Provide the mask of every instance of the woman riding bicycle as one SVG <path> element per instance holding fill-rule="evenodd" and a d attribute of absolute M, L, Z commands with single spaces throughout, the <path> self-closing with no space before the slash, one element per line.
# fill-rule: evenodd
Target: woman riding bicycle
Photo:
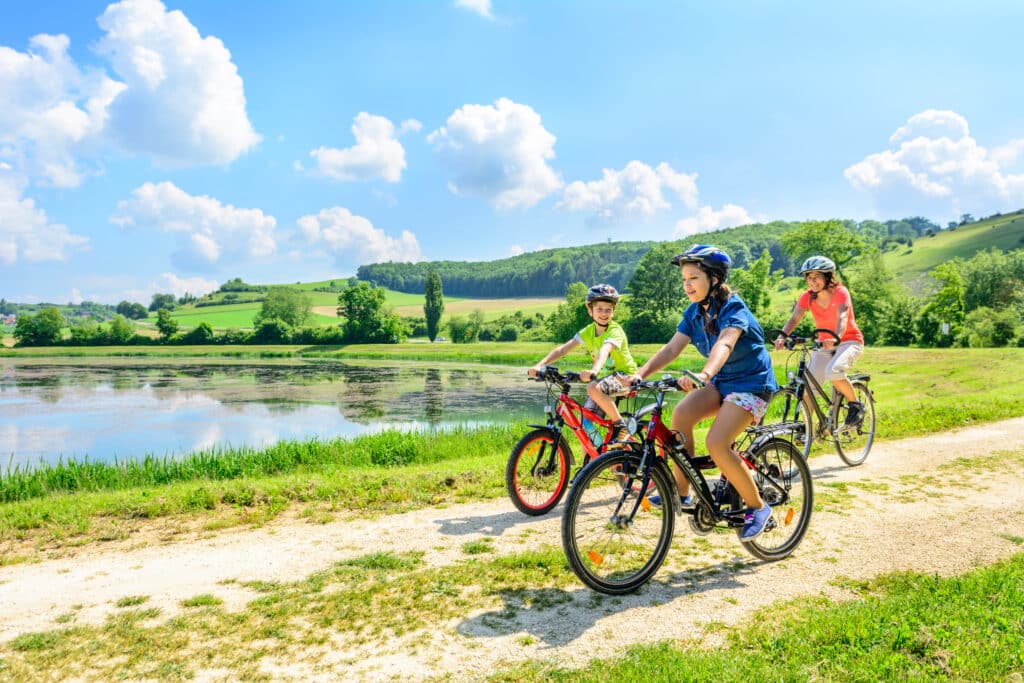
<path fill-rule="evenodd" d="M 852 301 L 848 289 L 841 284 L 836 274 L 836 264 L 829 258 L 819 255 L 805 259 L 799 272 L 805 278 L 808 288 L 796 303 L 792 315 L 782 328 L 783 333 L 774 340 L 775 349 L 782 349 L 787 336 L 794 330 L 807 311 L 811 311 L 817 328 L 834 330 L 840 341 L 837 347 L 834 338 L 819 333 L 822 349 L 812 353 L 808 366 L 811 373 L 820 384 L 831 381 L 836 390 L 844 396 L 849 404 L 844 427 L 857 427 L 864 418 L 864 406 L 857 398 L 847 375 L 864 350 L 864 336 L 856 325 Z"/>
<path fill-rule="evenodd" d="M 637 377 L 643 379 L 666 366 L 680 354 L 691 341 L 706 361 L 699 376 L 706 384 L 697 390 L 691 378 L 681 378 L 679 387 L 690 393 L 675 407 L 672 416 L 672 429 L 682 434 L 688 447 L 692 449 L 694 425 L 701 420 L 714 418 L 706 440 L 707 449 L 716 466 L 741 495 L 747 508 L 741 539 L 748 540 L 760 535 L 771 516 L 771 509 L 760 496 L 750 471 L 729 447 L 747 426 L 763 417 L 768 399 L 777 386 L 762 329 L 744 302 L 725 285 L 731 265 L 731 258 L 719 248 L 706 245 L 695 245 L 673 258 L 672 263 L 680 266 L 684 290 L 691 304 L 687 307 L 672 339 L 637 371 Z M 674 471 L 683 505 L 691 505 L 688 482 L 680 471 Z"/>

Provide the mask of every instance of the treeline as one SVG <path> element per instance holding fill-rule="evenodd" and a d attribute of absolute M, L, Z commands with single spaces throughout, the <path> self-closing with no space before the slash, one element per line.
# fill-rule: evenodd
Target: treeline
<path fill-rule="evenodd" d="M 442 261 L 414 263 L 378 263 L 359 266 L 357 279 L 397 291 L 423 294 L 427 271 L 431 268 L 442 278 L 446 295 L 476 298 L 539 296 L 563 296 L 572 282 L 607 283 L 627 293 L 639 260 L 655 246 L 664 242 L 625 241 L 545 250 L 489 262 Z M 770 223 L 746 225 L 683 238 L 670 243 L 678 252 L 695 242 L 712 243 L 726 250 L 733 258 L 737 267 L 745 267 L 766 251 L 771 255 L 773 267 L 789 275 L 795 274 L 799 266 L 783 247 L 780 237 L 802 223 L 775 221 Z M 939 231 L 940 227 L 922 216 L 886 221 L 840 221 L 848 229 L 861 235 L 865 241 L 883 248 L 890 242 L 910 243 L 914 238 Z"/>

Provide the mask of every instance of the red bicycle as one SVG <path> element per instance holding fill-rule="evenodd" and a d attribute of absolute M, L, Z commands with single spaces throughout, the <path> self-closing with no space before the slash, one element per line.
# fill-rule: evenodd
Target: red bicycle
<path fill-rule="evenodd" d="M 590 410 L 569 395 L 571 383 L 581 382 L 578 372 L 560 373 L 557 367 L 545 366 L 532 381 L 544 382 L 547 386 L 549 400 L 545 406 L 546 425 L 530 424 L 534 429 L 522 437 L 512 449 L 506 468 L 506 486 L 511 500 L 520 511 L 528 515 L 537 516 L 545 514 L 559 504 L 571 481 L 569 473 L 574 464 L 572 450 L 563 433 L 563 428 L 567 426 L 579 441 L 583 452 L 581 468 L 607 450 L 612 441 L 613 421 Z M 633 435 L 642 429 L 644 417 L 655 407 L 653 403 L 635 413 L 621 412 Z M 594 444 L 583 424 L 585 418 L 604 430 L 603 442 Z M 635 391 L 621 398 L 633 398 L 637 395 Z"/>

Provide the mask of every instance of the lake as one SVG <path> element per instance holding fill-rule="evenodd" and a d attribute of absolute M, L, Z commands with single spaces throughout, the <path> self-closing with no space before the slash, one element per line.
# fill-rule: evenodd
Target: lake
<path fill-rule="evenodd" d="M 525 368 L 364 361 L 236 360 L 74 358 L 66 360 L 2 358 L 0 366 L 0 471 L 16 466 L 26 468 L 68 459 L 107 461 L 180 455 L 213 447 L 264 447 L 281 440 L 345 437 L 390 428 L 428 430 L 459 424 L 499 423 L 519 419 L 542 421 L 546 394 L 543 385 L 525 380 Z"/>

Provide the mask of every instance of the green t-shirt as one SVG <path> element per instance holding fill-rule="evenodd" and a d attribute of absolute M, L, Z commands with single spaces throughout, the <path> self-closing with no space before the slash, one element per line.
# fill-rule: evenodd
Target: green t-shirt
<path fill-rule="evenodd" d="M 622 326 L 612 320 L 603 335 L 597 335 L 596 324 L 591 323 L 577 333 L 574 338 L 585 346 L 593 361 L 596 358 L 602 346 L 609 342 L 612 346 L 609 356 L 609 370 L 630 374 L 634 374 L 638 367 L 629 350 L 627 338 Z"/>

